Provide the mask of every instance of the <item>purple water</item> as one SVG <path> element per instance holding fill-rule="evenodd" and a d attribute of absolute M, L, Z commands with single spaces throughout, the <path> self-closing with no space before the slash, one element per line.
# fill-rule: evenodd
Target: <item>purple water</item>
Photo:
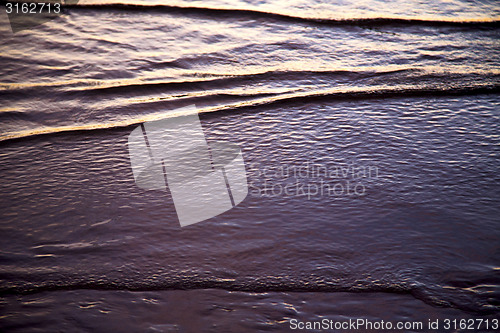
<path fill-rule="evenodd" d="M 499 98 L 498 6 L 493 2 L 450 1 L 442 4 L 368 1 L 354 4 L 293 1 L 285 5 L 276 1 L 261 2 L 181 1 L 172 3 L 135 1 L 133 7 L 110 4 L 88 6 L 82 0 L 55 20 L 13 34 L 6 20 L 0 21 L 0 176 L 0 326 L 3 331 L 121 331 L 242 332 L 290 330 L 290 321 L 367 319 L 398 322 L 440 320 L 440 331 L 468 331 L 443 327 L 445 319 L 498 319 L 500 303 Z M 171 193 L 142 190 L 134 183 L 126 138 L 141 122 L 171 117 L 176 108 L 195 104 L 208 142 L 229 141 L 243 150 L 250 195 L 236 208 L 201 223 L 180 228 Z M 483 325 L 478 331 L 496 331 Z"/>

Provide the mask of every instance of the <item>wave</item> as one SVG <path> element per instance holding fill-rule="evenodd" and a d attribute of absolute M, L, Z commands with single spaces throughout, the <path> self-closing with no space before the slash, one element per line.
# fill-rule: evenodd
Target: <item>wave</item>
<path fill-rule="evenodd" d="M 309 92 L 294 92 L 286 94 L 261 94 L 263 97 L 247 101 L 208 107 L 199 109 L 199 113 L 209 113 L 226 111 L 234 112 L 253 111 L 256 107 L 292 106 L 299 103 L 329 101 L 392 98 L 421 97 L 460 96 L 484 94 L 500 94 L 500 85 L 485 85 L 487 86 L 440 88 L 414 88 L 380 89 L 356 91 L 331 91 Z M 78 132 L 96 130 L 107 130 L 128 127 L 148 121 L 177 117 L 183 115 L 175 110 L 166 111 L 133 117 L 129 117 L 121 121 L 101 123 L 47 127 L 0 134 L 0 142 L 15 140 L 42 135 L 49 135 L 64 132 Z M 176 109 L 183 106 L 195 104 L 191 98 L 181 102 L 186 105 L 177 105 Z M 154 103 L 167 103 L 171 101 L 145 102 L 150 106 Z M 259 96 L 247 95 L 247 97 L 257 97 Z"/>
<path fill-rule="evenodd" d="M 212 8 L 206 7 L 190 7 L 167 5 L 154 5 L 124 4 L 116 3 L 114 4 L 87 4 L 65 5 L 64 8 L 73 9 L 108 10 L 144 11 L 188 15 L 203 15 L 211 18 L 216 17 L 219 19 L 235 17 L 253 19 L 270 19 L 292 23 L 301 23 L 332 26 L 354 26 L 371 27 L 392 25 L 405 26 L 448 26 L 471 27 L 491 27 L 498 28 L 500 25 L 500 20 L 436 20 L 405 18 L 387 18 L 383 17 L 365 18 L 337 19 L 331 19 L 297 16 L 280 13 L 269 12 L 247 9 Z"/>
<path fill-rule="evenodd" d="M 187 278 L 176 281 L 166 281 L 155 283 L 142 283 L 138 282 L 128 283 L 125 281 L 94 281 L 69 283 L 48 283 L 41 285 L 33 285 L 6 287 L 0 288 L 0 295 L 15 294 L 27 294 L 48 291 L 85 289 L 108 290 L 152 291 L 167 290 L 217 289 L 222 289 L 230 291 L 265 292 L 337 292 L 341 291 L 360 292 L 378 292 L 401 293 L 411 293 L 413 286 L 386 284 L 375 284 L 362 286 L 358 285 L 346 286 L 331 283 L 319 284 L 307 281 L 300 281 L 285 283 L 282 282 L 276 283 L 260 281 L 250 281 L 243 283 L 235 283 L 230 279 L 226 279 L 204 280 L 193 278 Z"/>
<path fill-rule="evenodd" d="M 401 69 L 382 71 L 317 70 L 313 71 L 309 70 L 273 70 L 262 72 L 239 74 L 215 74 L 205 73 L 202 75 L 198 74 L 198 78 L 189 80 L 157 81 L 138 81 L 129 82 L 122 80 L 117 84 L 103 84 L 102 81 L 97 81 L 89 86 L 84 88 L 80 87 L 73 82 L 69 83 L 76 86 L 77 87 L 64 90 L 73 95 L 82 94 L 86 96 L 97 94 L 131 93 L 150 92 L 155 89 L 161 89 L 161 91 L 172 90 L 193 91 L 197 89 L 206 90 L 207 86 L 214 87 L 224 87 L 252 83 L 258 80 L 263 82 L 291 80 L 299 80 L 305 77 L 313 78 L 317 77 L 326 78 L 358 79 L 363 78 L 374 78 L 394 74 L 401 74 L 418 72 L 419 69 L 409 68 L 407 69 Z M 57 82 L 49 84 L 32 83 L 20 84 L 6 84 L 0 83 L 0 96 L 5 95 L 22 94 L 18 96 L 25 97 L 28 92 L 31 97 L 41 91 L 51 88 L 64 88 L 68 83 L 64 82 Z M 148 64 L 148 68 L 152 68 L 165 66 L 165 62 Z M 185 59 L 177 59 L 166 64 L 179 63 Z M 89 83 L 83 81 L 77 84 Z M 435 76 L 432 78 L 439 78 Z"/>
<path fill-rule="evenodd" d="M 282 81 L 289 80 L 300 80 L 307 76 L 309 79 L 317 77 L 326 78 L 358 79 L 363 78 L 380 77 L 392 74 L 399 74 L 417 71 L 413 69 L 399 69 L 390 71 L 374 72 L 366 71 L 366 72 L 342 70 L 309 71 L 305 70 L 277 71 L 273 70 L 269 71 L 246 74 L 219 74 L 207 75 L 206 77 L 193 80 L 177 81 L 158 81 L 122 84 L 117 85 L 99 86 L 93 85 L 88 88 L 69 90 L 73 94 L 77 94 L 81 93 L 87 96 L 95 94 L 99 95 L 108 93 L 112 94 L 119 93 L 129 93 L 150 92 L 155 89 L 160 89 L 163 93 L 167 90 L 180 90 L 185 91 L 206 90 L 207 86 L 214 87 L 232 87 L 236 85 L 248 84 L 260 80 L 260 82 Z M 273 95 L 269 93 L 262 93 L 264 94 Z"/>
<path fill-rule="evenodd" d="M 71 278 L 52 282 L 22 284 L 0 287 L 0 296 L 31 294 L 52 291 L 87 290 L 112 290 L 145 291 L 185 290 L 208 289 L 218 289 L 222 290 L 257 293 L 276 292 L 319 292 L 323 293 L 342 292 L 367 293 L 379 292 L 401 294 L 408 294 L 430 305 L 442 307 L 452 307 L 473 313 L 488 314 L 499 312 L 498 304 L 487 299 L 478 301 L 478 298 L 488 298 L 488 290 L 480 295 L 476 291 L 471 293 L 467 288 L 454 291 L 462 294 L 462 299 L 455 300 L 445 295 L 448 289 L 440 285 L 427 286 L 415 281 L 402 281 L 396 282 L 376 280 L 378 281 L 358 280 L 353 282 L 343 281 L 323 281 L 318 277 L 299 279 L 267 278 L 261 279 L 251 279 L 240 281 L 232 279 L 207 279 L 195 276 L 187 277 L 178 276 L 155 281 L 140 279 L 111 280 L 100 278 L 95 279 L 91 278 L 84 281 L 80 279 L 71 280 Z M 471 302 L 463 302 L 465 297 Z"/>

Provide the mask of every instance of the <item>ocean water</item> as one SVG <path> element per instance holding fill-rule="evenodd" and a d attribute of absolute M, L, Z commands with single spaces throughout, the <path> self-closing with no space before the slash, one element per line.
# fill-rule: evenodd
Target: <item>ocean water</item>
<path fill-rule="evenodd" d="M 427 1 L 289 1 L 82 1 L 64 8 L 64 15 L 41 25 L 13 33 L 6 16 L 0 18 L 0 257 L 0 330 L 7 331 L 253 332 L 290 330 L 290 320 L 351 320 L 420 321 L 454 319 L 498 319 L 500 311 L 500 181 L 499 168 L 500 6 L 494 1 Z M 177 108 L 196 104 L 208 143 L 227 140 L 240 146 L 246 166 L 250 194 L 236 208 L 203 222 L 181 229 L 170 192 L 142 190 L 134 183 L 126 138 L 141 122 L 172 117 Z M 440 327 L 440 331 L 464 331 L 468 329 Z M 483 325 L 477 331 L 496 331 Z"/>

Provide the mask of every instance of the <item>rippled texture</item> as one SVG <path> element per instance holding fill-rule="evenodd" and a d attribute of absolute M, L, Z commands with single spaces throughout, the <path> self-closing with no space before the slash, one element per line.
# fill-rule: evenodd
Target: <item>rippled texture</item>
<path fill-rule="evenodd" d="M 128 319 L 127 302 L 134 303 L 133 330 L 205 329 L 206 321 L 190 322 L 184 313 L 215 319 L 220 308 L 239 315 L 238 330 L 283 330 L 289 318 L 318 319 L 322 315 L 353 318 L 365 316 L 384 319 L 447 317 L 498 316 L 500 303 L 499 276 L 499 99 L 498 6 L 493 2 L 449 2 L 445 4 L 394 2 L 388 6 L 376 1 L 347 4 L 256 2 L 147 2 L 134 1 L 133 6 L 84 2 L 65 9 L 68 13 L 35 29 L 12 34 L 4 21 L 0 26 L 0 103 L 0 208 L 0 285 L 3 327 L 22 330 L 25 324 L 54 330 L 55 324 L 45 318 L 64 309 L 73 320 L 60 319 L 64 327 L 114 328 L 85 323 L 86 315 Z M 208 142 L 231 141 L 243 149 L 251 193 L 237 208 L 199 224 L 180 229 L 170 193 L 140 190 L 134 183 L 128 155 L 127 136 L 142 121 L 170 117 L 177 107 L 197 105 Z M 167 326 L 144 314 L 146 310 L 173 311 Z M 396 303 L 420 313 L 411 317 L 410 312 L 380 313 L 379 308 Z M 323 186 L 344 191 L 305 195 L 299 189 Z M 201 302 L 190 312 L 168 302 L 189 306 L 191 299 Z M 350 296 L 352 292 L 382 292 L 376 296 Z M 277 191 L 287 185 L 297 189 L 289 193 Z M 358 174 L 364 168 L 377 171 L 374 175 Z M 318 165 L 328 171 L 328 175 L 313 172 Z M 235 323 L 221 318 L 222 328 Z M 342 305 L 327 307 L 338 298 Z M 366 312 L 351 310 L 366 305 Z"/>
<path fill-rule="evenodd" d="M 319 102 L 234 114 L 217 115 L 202 118 L 208 141 L 225 139 L 241 146 L 248 165 L 250 196 L 237 208 L 211 220 L 188 228 L 179 228 L 171 197 L 161 192 L 140 190 L 133 182 L 126 143 L 128 130 L 47 137 L 43 140 L 20 141 L 4 147 L 0 164 L 6 185 L 2 190 L 3 223 L 4 291 L 78 287 L 145 289 L 218 287 L 234 290 L 358 290 L 411 292 L 427 301 L 481 310 L 491 309 L 490 298 L 498 273 L 495 263 L 498 233 L 497 174 L 498 119 L 495 98 L 486 96 L 452 99 L 399 100 L 342 102 Z M 289 179 L 280 174 L 279 167 L 302 168 L 308 163 L 325 166 L 332 171 L 337 166 L 377 166 L 378 176 L 359 180 L 349 175 L 340 179 L 361 183 L 367 188 L 365 195 L 328 195 L 308 197 L 264 192 L 264 182 L 280 184 Z M 309 171 L 306 182 L 317 183 L 316 175 Z M 322 177 L 336 185 L 339 179 Z"/>
<path fill-rule="evenodd" d="M 498 90 L 498 29 L 487 26 L 446 26 L 387 23 L 364 26 L 362 22 L 338 27 L 310 22 L 289 22 L 279 17 L 244 15 L 238 12 L 207 12 L 195 10 L 184 11 L 137 8 L 101 7 L 81 9 L 77 7 L 69 8 L 69 14 L 29 32 L 22 32 L 2 40 L 2 80 L 0 94 L 3 100 L 0 140 L 75 128 L 113 127 L 138 123 L 148 119 L 168 116 L 169 109 L 196 103 L 204 112 L 306 97 L 398 94 L 409 93 L 422 95 L 452 91 Z"/>
<path fill-rule="evenodd" d="M 424 1 L 412 1 L 396 0 L 386 1 L 382 0 L 340 1 L 304 0 L 291 0 L 286 2 L 279 0 L 248 1 L 242 0 L 201 0 L 187 1 L 179 0 L 175 1 L 151 0 L 112 1 L 84 0 L 80 4 L 121 4 L 144 5 L 165 5 L 183 7 L 193 7 L 227 9 L 242 9 L 304 17 L 328 19 L 385 17 L 396 18 L 431 18 L 443 20 L 487 20 L 498 19 L 500 15 L 500 8 L 496 1 L 434 1 L 430 0 Z"/>

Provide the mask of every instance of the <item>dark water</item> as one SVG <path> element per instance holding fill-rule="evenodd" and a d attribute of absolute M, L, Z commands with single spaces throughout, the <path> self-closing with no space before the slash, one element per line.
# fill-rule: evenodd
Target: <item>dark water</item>
<path fill-rule="evenodd" d="M 0 328 L 9 331 L 206 331 L 221 332 L 288 331 L 290 319 L 308 320 L 362 318 L 402 321 L 453 318 L 498 318 L 500 305 L 499 51 L 498 6 L 495 2 L 450 1 L 442 4 L 368 1 L 354 4 L 311 2 L 147 2 L 135 2 L 132 7 L 114 4 L 70 6 L 61 17 L 33 29 L 12 34 L 5 19 L 0 25 L 0 172 L 2 181 L 0 189 Z M 141 190 L 134 182 L 128 154 L 127 136 L 142 121 L 169 117 L 176 108 L 195 104 L 201 113 L 201 122 L 208 142 L 229 141 L 241 147 L 246 164 L 250 194 L 238 207 L 202 223 L 180 228 L 170 193 Z"/>

